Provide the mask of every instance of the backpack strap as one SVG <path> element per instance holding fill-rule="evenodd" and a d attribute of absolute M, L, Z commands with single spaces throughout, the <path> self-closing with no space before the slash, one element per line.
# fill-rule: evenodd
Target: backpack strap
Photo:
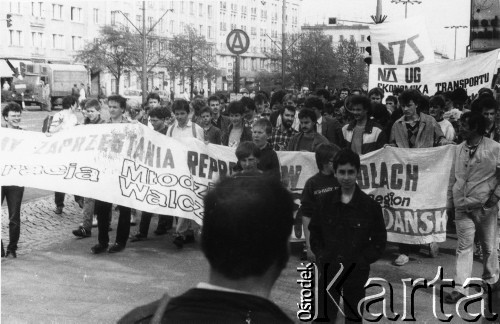
<path fill-rule="evenodd" d="M 170 297 L 166 292 L 160 301 L 160 302 L 157 309 L 156 310 L 150 323 L 151 324 L 160 324 L 167 307 L 169 300 L 170 302 Z"/>
<path fill-rule="evenodd" d="M 172 137 L 173 129 L 175 124 L 171 126 L 169 130 L 169 137 Z"/>
<path fill-rule="evenodd" d="M 196 131 L 196 123 L 194 122 L 192 122 L 192 133 L 194 138 L 197 138 Z"/>

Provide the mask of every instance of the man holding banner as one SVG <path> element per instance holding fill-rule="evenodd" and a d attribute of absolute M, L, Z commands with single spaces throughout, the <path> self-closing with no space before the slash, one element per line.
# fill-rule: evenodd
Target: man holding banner
<path fill-rule="evenodd" d="M 486 126 L 486 119 L 479 112 L 466 112 L 461 116 L 459 124 L 460 135 L 465 141 L 456 147 L 454 163 L 448 190 L 448 201 L 447 208 L 455 208 L 455 221 L 458 239 L 456 256 L 455 281 L 456 285 L 454 290 L 445 296 L 445 302 L 453 304 L 457 302 L 468 294 L 464 286 L 472 275 L 474 237 L 477 230 L 483 249 L 483 273 L 482 278 L 493 290 L 500 289 L 499 270 L 496 241 L 498 233 L 497 221 L 498 207 L 497 203 L 500 199 L 499 179 L 500 175 L 500 145 L 490 138 L 483 136 Z"/>
<path fill-rule="evenodd" d="M 434 118 L 420 112 L 419 108 L 422 99 L 420 93 L 416 90 L 411 89 L 403 92 L 399 98 L 404 114 L 401 118 L 396 121 L 392 128 L 390 139 L 390 145 L 402 148 L 423 148 L 451 144 L 445 137 L 439 125 Z M 418 246 L 413 246 L 409 244 L 400 243 L 399 248 L 400 254 L 394 262 L 395 265 L 402 266 L 409 262 L 409 255 L 413 250 L 417 250 Z M 429 243 L 430 254 L 433 258 L 437 256 L 439 248 L 436 242 Z"/>

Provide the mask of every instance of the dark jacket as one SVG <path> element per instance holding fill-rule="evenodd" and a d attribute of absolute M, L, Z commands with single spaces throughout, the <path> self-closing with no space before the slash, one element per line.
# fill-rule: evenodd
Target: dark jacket
<path fill-rule="evenodd" d="M 243 127 L 243 130 L 240 139 L 240 143 L 244 141 L 252 141 L 252 132 L 250 128 L 248 127 Z M 227 146 L 228 146 L 229 138 L 231 131 L 233 127 L 233 124 L 230 124 L 226 131 L 222 133 L 222 145 Z"/>
<path fill-rule="evenodd" d="M 366 154 L 373 151 L 377 150 L 383 147 L 387 142 L 387 138 L 381 127 L 372 119 L 367 119 L 363 135 L 361 148 L 362 152 L 361 154 Z M 356 119 L 350 123 L 346 125 L 342 128 L 343 138 L 343 143 L 342 147 L 351 149 L 352 140 L 354 131 L 353 131 L 356 125 Z"/>
<path fill-rule="evenodd" d="M 288 143 L 287 151 L 298 151 L 300 142 L 305 133 L 301 132 L 291 137 Z M 324 137 L 324 136 L 320 134 L 315 132 L 312 146 L 312 150 L 310 150 L 310 152 L 314 152 L 317 147 L 318 146 L 323 143 L 329 143 L 328 139 Z"/>
<path fill-rule="evenodd" d="M 329 140 L 329 142 L 341 147 L 343 141 L 342 130 L 342 126 L 339 121 L 335 118 L 332 118 L 324 116 L 323 118 L 322 125 L 321 134 Z"/>
<path fill-rule="evenodd" d="M 253 295 L 196 288 L 189 290 L 181 296 L 171 299 L 168 304 L 162 318 L 161 323 L 262 323 L 294 323 L 279 307 L 270 301 L 261 297 Z M 117 322 L 121 324 L 130 323 L 150 323 L 160 303 L 160 299 L 149 304 L 138 307 L 128 313 Z"/>
<path fill-rule="evenodd" d="M 268 173 L 280 179 L 280 165 L 278 157 L 276 152 L 272 149 L 270 144 L 268 142 L 265 147 L 260 150 L 261 155 L 259 161 L 257 165 L 258 169 L 266 173 Z"/>
<path fill-rule="evenodd" d="M 225 116 L 224 116 L 221 114 L 220 114 L 218 119 L 215 123 L 212 119 L 211 121 L 212 125 L 213 125 L 218 128 L 219 128 L 222 134 L 227 131 L 227 130 L 231 124 L 229 117 Z"/>
<path fill-rule="evenodd" d="M 387 239 L 387 234 L 381 206 L 373 200 L 357 186 L 349 204 L 342 204 L 341 199 L 341 188 L 336 189 L 322 197 L 318 207 L 309 224 L 311 249 L 316 256 L 318 262 L 351 262 L 368 265 L 379 259 L 384 251 Z"/>

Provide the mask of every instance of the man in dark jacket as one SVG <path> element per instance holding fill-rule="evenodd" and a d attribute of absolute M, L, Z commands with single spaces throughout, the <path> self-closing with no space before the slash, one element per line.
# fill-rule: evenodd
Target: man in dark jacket
<path fill-rule="evenodd" d="M 199 283 L 197 287 L 189 290 L 181 296 L 169 300 L 168 296 L 147 305 L 136 308 L 123 317 L 118 323 L 150 323 L 153 317 L 160 318 L 163 323 L 292 323 L 291 319 L 277 306 L 269 300 L 271 289 L 285 267 L 289 257 L 289 237 L 292 229 L 293 217 L 293 200 L 291 195 L 275 177 L 256 176 L 250 177 L 225 178 L 212 190 L 204 198 L 205 213 L 203 222 L 202 241 L 202 250 L 210 265 L 210 269 L 208 283 Z"/>
<path fill-rule="evenodd" d="M 323 116 L 324 105 L 323 101 L 319 97 L 311 96 L 306 99 L 304 103 L 304 107 L 311 109 L 315 112 L 316 116 L 316 131 L 320 134 L 327 138 L 329 142 L 341 147 L 343 141 L 342 130 L 342 126 L 337 119 Z"/>
<path fill-rule="evenodd" d="M 335 174 L 340 184 L 340 189 L 335 189 L 321 198 L 318 209 L 313 215 L 309 224 L 311 248 L 320 269 L 320 292 L 326 294 L 328 286 L 336 275 L 340 275 L 339 279 L 328 291 L 339 306 L 340 292 L 342 290 L 344 301 L 344 313 L 347 321 L 360 321 L 363 313 L 362 308 L 358 309 L 358 303 L 365 295 L 364 286 L 369 276 L 370 264 L 379 259 L 385 248 L 387 237 L 381 206 L 364 193 L 356 184 L 356 179 L 360 169 L 360 157 L 349 149 L 343 149 L 336 155 L 333 165 Z M 320 304 L 319 315 L 317 319 L 334 322 L 339 308 L 331 301 L 326 305 Z M 318 300 L 328 300 L 328 297 Z"/>

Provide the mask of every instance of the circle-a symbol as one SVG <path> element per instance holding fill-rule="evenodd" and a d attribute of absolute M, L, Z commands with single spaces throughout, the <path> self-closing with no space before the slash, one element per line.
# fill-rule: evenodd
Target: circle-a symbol
<path fill-rule="evenodd" d="M 230 52 L 234 54 L 239 55 L 244 53 L 248 50 L 250 41 L 249 37 L 246 33 L 245 31 L 238 29 L 233 29 L 228 35 L 226 40 L 226 44 Z"/>

